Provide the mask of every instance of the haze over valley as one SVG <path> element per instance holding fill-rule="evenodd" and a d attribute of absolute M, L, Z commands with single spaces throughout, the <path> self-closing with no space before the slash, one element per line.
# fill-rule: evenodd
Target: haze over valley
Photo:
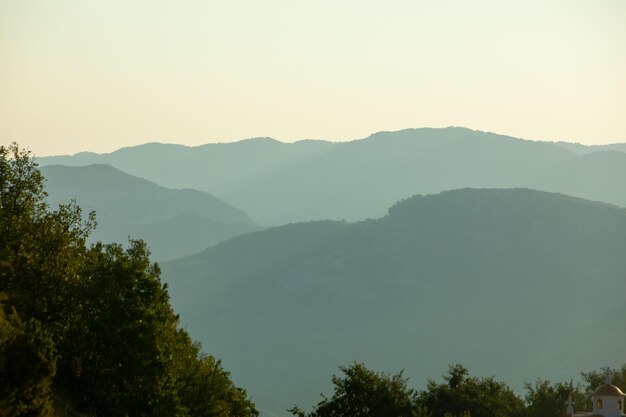
<path fill-rule="evenodd" d="M 383 132 L 346 143 L 304 141 L 288 144 L 265 138 L 191 147 L 153 143 L 105 154 L 81 153 L 77 155 L 37 158 L 47 179 L 48 202 L 55 204 L 74 198 L 81 207 L 97 212 L 99 225 L 91 240 L 124 241 L 128 236 L 146 240 L 160 264 L 182 324 L 213 354 L 222 359 L 236 381 L 245 386 L 264 415 L 280 415 L 293 404 L 315 404 L 328 376 L 339 365 L 361 360 L 379 369 L 403 370 L 415 382 L 438 373 L 450 362 L 462 362 L 484 376 L 506 369 L 506 380 L 518 390 L 535 377 L 572 379 L 581 368 L 593 368 L 596 356 L 616 364 L 621 360 L 623 296 L 626 286 L 626 148 L 620 144 L 593 147 L 562 142 L 536 142 L 462 128 L 422 129 Z M 604 334 L 602 347 L 592 341 L 597 333 Z"/>
<path fill-rule="evenodd" d="M 71 0 L 0 0 L 0 417 L 626 417 L 626 46 L 626 0 L 497 0 L 343 1 Z"/>
<path fill-rule="evenodd" d="M 265 226 L 315 219 L 327 219 L 352 221 L 383 216 L 388 208 L 397 201 L 415 194 L 426 194 L 466 187 L 524 187 L 554 192 L 626 206 L 626 150 L 623 145 L 587 147 L 559 143 L 530 141 L 462 128 L 424 128 L 374 134 L 364 139 L 343 143 L 304 141 L 287 144 L 266 137 L 225 144 L 210 144 L 194 147 L 153 143 L 119 150 L 109 154 L 81 153 L 73 156 L 37 158 L 40 165 L 59 164 L 79 166 L 105 163 L 136 176 L 173 188 L 192 188 L 213 194 L 243 210 L 256 222 Z"/>
<path fill-rule="evenodd" d="M 166 260 L 197 252 L 213 244 L 237 235 L 258 229 L 257 225 L 242 211 L 209 194 L 191 189 L 173 190 L 127 174 L 108 165 L 99 164 L 82 167 L 68 167 L 60 165 L 52 165 L 41 168 L 46 180 L 46 189 L 49 194 L 49 203 L 52 207 L 74 200 L 85 212 L 96 211 L 98 227 L 91 236 L 91 242 L 125 242 L 130 238 L 140 238 L 147 241 L 155 260 Z"/>

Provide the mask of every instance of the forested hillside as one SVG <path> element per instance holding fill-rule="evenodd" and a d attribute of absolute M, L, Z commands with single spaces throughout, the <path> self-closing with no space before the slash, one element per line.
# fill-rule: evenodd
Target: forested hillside
<path fill-rule="evenodd" d="M 618 347 L 624 344 L 621 317 L 626 280 L 626 208 L 530 189 L 464 189 L 405 199 L 390 207 L 386 216 L 359 222 L 319 221 L 291 224 L 238 236 L 195 255 L 164 263 L 163 283 L 159 266 L 151 262 L 147 246 L 133 239 L 125 248 L 117 244 L 87 244 L 95 219 L 73 204 L 49 208 L 42 176 L 28 154 L 14 145 L 0 148 L 0 416 L 254 416 L 261 409 L 264 416 L 285 416 L 288 408 L 298 416 L 352 415 L 333 412 L 344 408 L 347 396 L 328 396 L 320 402 L 319 392 L 328 392 L 326 381 L 341 363 L 344 376 L 331 380 L 339 391 L 368 380 L 374 397 L 360 397 L 359 415 L 370 416 L 373 410 L 423 417 L 466 416 L 559 417 L 564 395 L 574 392 L 580 405 L 588 403 L 590 390 L 599 383 L 598 373 L 582 374 L 586 387 L 558 382 L 576 378 L 580 370 L 597 369 L 597 360 L 614 365 L 624 362 Z M 503 382 L 490 377 L 470 377 L 463 365 L 452 365 L 441 384 L 430 379 L 451 363 L 463 363 L 479 375 L 503 375 Z M 360 364 L 360 360 L 382 370 L 405 370 L 403 374 L 374 373 Z M 120 194 L 135 198 L 145 190 L 120 187 Z M 485 392 L 500 393 L 497 401 L 478 400 Z M 385 395 L 395 392 L 407 401 L 387 402 Z M 221 360 L 203 353 L 190 334 Z M 168 200 L 154 200 L 167 212 Z M 121 199 L 104 206 L 112 212 Z M 406 377 L 416 384 L 409 390 Z M 155 215 L 147 205 L 146 217 Z"/>
<path fill-rule="evenodd" d="M 395 204 L 384 218 L 354 223 L 324 221 L 293 224 L 237 237 L 191 257 L 164 263 L 164 278 L 170 285 L 173 301 L 190 331 L 224 359 L 229 368 L 255 395 L 262 407 L 280 411 L 291 404 L 312 404 L 324 378 L 333 371 L 334 366 L 359 359 L 379 369 L 406 369 L 406 375 L 418 381 L 441 370 L 452 361 L 461 362 L 482 375 L 498 375 L 506 368 L 507 380 L 520 390 L 522 382 L 539 378 L 574 378 L 580 369 L 593 369 L 597 357 L 611 364 L 624 361 L 616 346 L 624 344 L 622 317 L 626 278 L 626 209 L 556 194 L 523 189 L 466 189 L 425 196 L 416 196 Z"/>
<path fill-rule="evenodd" d="M 169 189 L 143 179 L 131 176 L 108 165 L 90 165 L 82 167 L 71 167 L 52 165 L 40 169 L 46 179 L 45 186 L 50 206 L 56 207 L 73 199 L 86 211 L 97 211 L 99 227 L 90 235 L 88 242 L 126 242 L 129 236 L 143 239 L 150 247 L 154 260 L 166 260 L 196 253 L 215 243 L 258 229 L 257 225 L 242 211 L 208 193 L 190 189 Z"/>

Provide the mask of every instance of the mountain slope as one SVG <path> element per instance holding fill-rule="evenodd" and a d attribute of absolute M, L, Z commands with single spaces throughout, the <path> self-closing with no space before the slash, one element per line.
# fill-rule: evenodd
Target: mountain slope
<path fill-rule="evenodd" d="M 585 145 L 577 143 L 559 142 L 552 142 L 556 145 L 580 154 L 595 152 L 598 151 L 608 151 L 612 150 L 626 153 L 626 143 L 618 143 L 602 145 Z"/>
<path fill-rule="evenodd" d="M 193 147 L 172 144 L 150 143 L 133 147 L 123 148 L 109 154 L 82 153 L 72 156 L 61 156 L 38 158 L 40 165 L 59 164 L 70 166 L 81 166 L 100 163 L 106 163 L 132 175 L 148 179 L 166 187 L 177 188 L 191 188 L 218 194 L 222 194 L 259 178 L 297 164 L 303 159 L 332 147 L 332 143 L 322 141 L 306 140 L 291 144 L 282 143 L 270 138 L 254 138 L 232 143 L 216 143 Z"/>
<path fill-rule="evenodd" d="M 171 187 L 190 187 L 214 193 L 243 209 L 262 224 L 273 225 L 316 219 L 344 219 L 352 221 L 382 216 L 390 205 L 407 195 L 431 193 L 466 187 L 510 188 L 523 187 L 566 193 L 570 195 L 626 206 L 626 154 L 620 144 L 597 147 L 586 147 L 570 144 L 530 141 L 462 128 L 451 127 L 443 129 L 410 129 L 394 132 L 381 132 L 364 139 L 345 143 L 306 141 L 286 144 L 267 138 L 252 139 L 235 143 L 206 145 L 192 148 L 178 145 L 149 144 L 101 155 L 81 154 L 71 157 L 39 158 L 42 164 L 59 161 L 65 164 L 79 164 L 96 161 L 109 163 L 125 171 Z"/>
<path fill-rule="evenodd" d="M 326 218 L 353 220 L 382 216 L 390 205 L 408 195 L 468 187 L 525 187 L 545 170 L 577 156 L 566 150 L 547 143 L 525 141 L 504 136 L 458 128 L 443 129 L 411 129 L 395 132 L 381 132 L 362 140 L 335 145 L 333 151 L 317 155 L 297 166 L 257 180 L 248 186 L 223 194 L 230 201 L 255 213 L 260 221 L 268 224 Z"/>
<path fill-rule="evenodd" d="M 53 165 L 42 167 L 41 171 L 46 179 L 46 190 L 49 194 L 48 200 L 52 207 L 75 198 L 85 212 L 96 210 L 98 226 L 91 240 L 125 243 L 129 237 L 144 239 L 149 245 L 156 259 L 169 259 L 197 252 L 210 245 L 242 233 L 259 229 L 244 212 L 209 194 L 195 190 L 178 190 L 168 189 L 151 182 L 127 174 L 108 165 L 91 165 L 83 167 L 71 167 Z"/>
<path fill-rule="evenodd" d="M 461 362 L 480 375 L 498 374 L 519 390 L 522 382 L 548 376 L 552 379 L 575 378 L 577 370 L 598 367 L 597 359 L 617 364 L 622 362 L 624 295 L 626 285 L 626 209 L 550 193 L 527 190 L 483 190 L 467 189 L 426 196 L 417 196 L 394 205 L 385 218 L 354 223 L 325 221 L 293 224 L 237 237 L 196 255 L 162 264 L 165 280 L 169 282 L 174 306 L 191 331 L 210 351 L 218 353 L 238 381 L 262 407 L 278 414 L 295 403 L 305 406 L 313 404 L 336 367 L 358 360 L 385 371 L 404 369 L 415 385 L 443 371 L 449 363 Z"/>

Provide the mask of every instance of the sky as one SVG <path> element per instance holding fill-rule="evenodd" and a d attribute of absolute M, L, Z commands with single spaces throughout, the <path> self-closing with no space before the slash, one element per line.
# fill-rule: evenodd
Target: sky
<path fill-rule="evenodd" d="M 534 140 L 560 140 L 590 144 L 626 142 L 626 1 L 622 0 L 466 0 L 409 1 L 325 0 L 307 1 L 113 0 L 0 0 L 0 145 L 15 141 L 38 156 L 75 153 L 81 151 L 108 152 L 123 147 L 154 141 L 192 145 L 267 136 L 286 142 L 310 138 L 338 141 L 362 138 L 377 131 L 421 127 L 461 126 Z"/>

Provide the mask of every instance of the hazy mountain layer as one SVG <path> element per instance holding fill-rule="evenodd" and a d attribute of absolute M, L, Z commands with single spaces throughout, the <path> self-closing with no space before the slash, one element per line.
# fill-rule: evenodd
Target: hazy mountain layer
<path fill-rule="evenodd" d="M 127 241 L 128 237 L 145 239 L 156 260 L 170 259 L 198 252 L 215 243 L 259 228 L 244 212 L 225 202 L 207 193 L 189 189 L 179 190 L 165 188 L 146 180 L 129 175 L 108 165 L 93 165 L 82 167 L 71 167 L 52 165 L 41 168 L 46 180 L 46 189 L 49 194 L 48 200 L 52 207 L 69 202 L 73 197 L 85 212 L 96 210 L 98 227 L 92 237 L 92 241 L 117 242 L 122 243 Z"/>
<path fill-rule="evenodd" d="M 374 134 L 368 138 L 345 143 L 308 141 L 286 144 L 266 138 L 254 139 L 228 144 L 211 144 L 198 147 L 186 147 L 178 145 L 151 144 L 121 149 L 110 154 L 80 154 L 70 157 L 40 158 L 41 164 L 58 163 L 77 165 L 98 162 L 105 162 L 131 173 L 170 187 L 191 187 L 216 194 L 246 211 L 258 222 L 269 225 L 316 219 L 337 219 L 356 220 L 382 216 L 390 205 L 407 195 L 431 193 L 466 187 L 495 188 L 525 187 L 550 191 L 626 206 L 626 149 L 623 144 L 590 147 L 574 144 L 527 141 L 515 138 L 461 128 L 430 129 L 424 128 Z"/>
<path fill-rule="evenodd" d="M 590 153 L 600 151 L 609 151 L 613 150 L 615 151 L 626 152 L 626 143 L 618 143 L 602 145 L 585 145 L 577 143 L 559 142 L 554 142 L 555 145 L 560 146 L 572 151 L 583 154 L 586 153 Z"/>
<path fill-rule="evenodd" d="M 624 327 L 624 296 L 626 289 L 626 209 L 565 196 L 523 189 L 507 190 L 466 189 L 427 196 L 416 196 L 392 206 L 387 217 L 355 223 L 326 221 L 292 224 L 237 237 L 193 256 L 162 264 L 165 279 L 170 285 L 173 303 L 192 335 L 202 341 L 206 350 L 223 359 L 237 383 L 245 387 L 260 407 L 280 415 L 294 403 L 306 407 L 315 403 L 337 367 L 358 360 L 388 372 L 405 369 L 413 387 L 425 383 L 426 378 L 443 373 L 449 363 L 461 362 L 477 375 L 497 375 L 516 388 L 537 377 L 559 380 L 576 379 L 578 370 L 623 363 Z"/>
<path fill-rule="evenodd" d="M 170 144 L 150 143 L 133 147 L 123 148 L 109 154 L 98 154 L 87 152 L 80 153 L 73 156 L 62 156 L 38 158 L 40 165 L 59 164 L 70 166 L 81 166 L 100 163 L 107 163 L 130 174 L 149 179 L 165 187 L 178 188 L 193 188 L 221 195 L 251 183 L 274 172 L 279 172 L 292 166 L 299 164 L 302 160 L 331 148 L 333 144 L 329 142 L 308 140 L 302 141 L 292 144 L 286 144 L 270 138 L 255 138 L 232 143 L 218 143 L 192 147 Z"/>

